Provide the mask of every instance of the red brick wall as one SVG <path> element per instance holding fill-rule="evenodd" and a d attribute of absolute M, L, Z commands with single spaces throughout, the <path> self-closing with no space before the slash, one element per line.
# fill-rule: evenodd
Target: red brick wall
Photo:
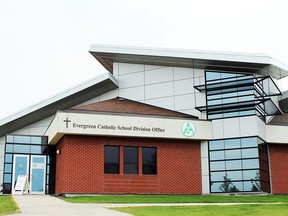
<path fill-rule="evenodd" d="M 270 166 L 272 182 L 272 193 L 275 194 L 288 194 L 288 180 L 287 182 L 288 176 L 288 146 L 279 144 L 279 145 L 275 144 L 271 144 L 269 145 L 270 157 Z"/>
<path fill-rule="evenodd" d="M 136 193 L 172 194 L 174 193 L 183 194 L 201 194 L 201 175 L 200 142 L 190 141 L 127 138 L 104 137 L 82 136 L 64 136 L 58 144 L 56 149 L 60 150 L 61 154 L 57 155 L 56 162 L 56 194 L 69 193 Z M 157 147 L 157 175 L 142 175 L 142 164 L 141 157 L 139 157 L 139 175 L 131 175 L 123 174 L 123 169 L 120 169 L 120 174 L 104 174 L 104 145 L 130 146 L 149 147 Z M 139 151 L 141 156 L 141 147 Z M 120 166 L 121 168 L 121 157 L 120 159 Z"/>

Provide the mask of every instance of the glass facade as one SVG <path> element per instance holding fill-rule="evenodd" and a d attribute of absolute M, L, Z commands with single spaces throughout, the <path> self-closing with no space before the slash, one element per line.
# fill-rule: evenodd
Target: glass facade
<path fill-rule="evenodd" d="M 280 114 L 281 112 L 273 102 L 271 99 L 272 96 L 280 95 L 281 93 L 270 76 L 256 76 L 252 74 L 236 73 L 218 72 L 206 71 L 206 81 L 205 85 L 196 86 L 194 87 L 200 91 L 206 91 L 206 106 L 197 107 L 198 110 L 207 112 L 207 119 L 218 119 L 232 117 L 238 117 L 252 115 L 256 115 L 265 121 L 265 116 L 270 115 Z"/>
<path fill-rule="evenodd" d="M 210 177 L 210 192 L 215 193 L 252 192 L 258 192 L 262 191 L 266 192 L 270 192 L 270 185 L 269 170 L 267 146 L 262 140 L 256 137 L 250 137 L 246 138 L 230 139 L 209 141 Z"/>
<path fill-rule="evenodd" d="M 31 155 L 46 155 L 46 165 L 45 194 L 53 194 L 55 191 L 55 167 L 56 161 L 55 150 L 55 146 L 48 145 L 48 137 L 44 136 L 33 136 L 7 135 L 6 138 L 4 165 L 3 193 L 8 194 L 12 193 L 12 189 L 13 183 L 12 185 L 13 166 L 14 160 L 13 162 L 14 155 L 27 155 L 30 161 L 31 159 Z"/>

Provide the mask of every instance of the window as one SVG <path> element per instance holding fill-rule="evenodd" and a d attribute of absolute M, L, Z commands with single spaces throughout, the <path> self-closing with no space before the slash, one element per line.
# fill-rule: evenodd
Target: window
<path fill-rule="evenodd" d="M 264 120 L 264 117 L 270 115 L 281 114 L 281 109 L 280 111 L 270 98 L 282 94 L 270 76 L 256 76 L 252 74 L 236 73 L 218 72 L 206 71 L 206 79 L 205 84 L 194 86 L 199 92 L 206 91 L 206 106 L 195 107 L 200 111 L 207 111 L 207 119 L 214 119 L 236 117 L 251 115 L 256 115 Z"/>
<path fill-rule="evenodd" d="M 209 141 L 209 150 L 210 172 L 210 181 L 211 185 L 210 190 L 212 193 L 233 192 L 250 192 L 261 191 L 270 192 L 270 185 L 268 161 L 267 144 L 257 137 L 247 137 L 249 138 L 244 138 Z"/>
<path fill-rule="evenodd" d="M 156 148 L 148 147 L 143 147 L 142 150 L 142 163 L 143 169 L 142 167 L 143 173 L 143 174 L 154 175 L 158 174 L 157 173 L 157 150 Z"/>
<path fill-rule="evenodd" d="M 124 174 L 138 174 L 138 147 L 124 147 Z"/>
<path fill-rule="evenodd" d="M 117 146 L 105 146 L 104 149 L 104 173 L 109 174 L 119 174 L 119 147 Z"/>

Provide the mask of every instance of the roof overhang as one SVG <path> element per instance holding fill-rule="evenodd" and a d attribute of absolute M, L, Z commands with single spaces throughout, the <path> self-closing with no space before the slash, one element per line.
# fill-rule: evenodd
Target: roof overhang
<path fill-rule="evenodd" d="M 118 88 L 118 83 L 111 73 L 107 72 L 87 81 L 82 83 L 63 92 L 45 100 L 10 116 L 1 120 L 0 121 L 0 137 L 4 135 L 12 132 L 31 124 L 53 115 L 59 110 L 64 110 L 69 108 L 80 104 L 84 102 L 116 88 Z"/>
<path fill-rule="evenodd" d="M 89 51 L 109 72 L 113 73 L 113 62 L 126 63 L 139 64 L 158 65 L 180 67 L 196 68 L 214 70 L 246 72 L 257 73 L 265 75 L 269 75 L 274 78 L 279 79 L 288 76 L 288 67 L 276 61 L 267 55 L 263 54 L 252 54 L 242 53 L 222 52 L 191 50 L 166 49 L 154 48 L 129 47 L 91 44 Z"/>

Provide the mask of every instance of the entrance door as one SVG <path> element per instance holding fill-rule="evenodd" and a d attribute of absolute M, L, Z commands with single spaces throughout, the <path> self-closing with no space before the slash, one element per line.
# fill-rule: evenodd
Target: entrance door
<path fill-rule="evenodd" d="M 14 155 L 13 170 L 12 185 L 13 189 L 12 193 L 14 194 L 15 192 L 14 190 L 18 176 L 19 175 L 25 175 L 29 176 L 29 155 Z"/>
<path fill-rule="evenodd" d="M 34 194 L 45 194 L 45 184 L 46 166 L 46 156 L 41 156 L 31 155 L 30 177 L 30 185 L 31 189 L 30 192 Z"/>
<path fill-rule="evenodd" d="M 14 188 L 19 174 L 20 175 L 27 175 L 30 184 L 30 188 L 29 192 L 32 194 L 45 194 L 45 187 L 46 165 L 46 156 L 38 155 L 14 155 L 13 166 L 13 175 L 12 179 L 13 183 L 13 189 L 12 193 L 15 193 Z"/>

